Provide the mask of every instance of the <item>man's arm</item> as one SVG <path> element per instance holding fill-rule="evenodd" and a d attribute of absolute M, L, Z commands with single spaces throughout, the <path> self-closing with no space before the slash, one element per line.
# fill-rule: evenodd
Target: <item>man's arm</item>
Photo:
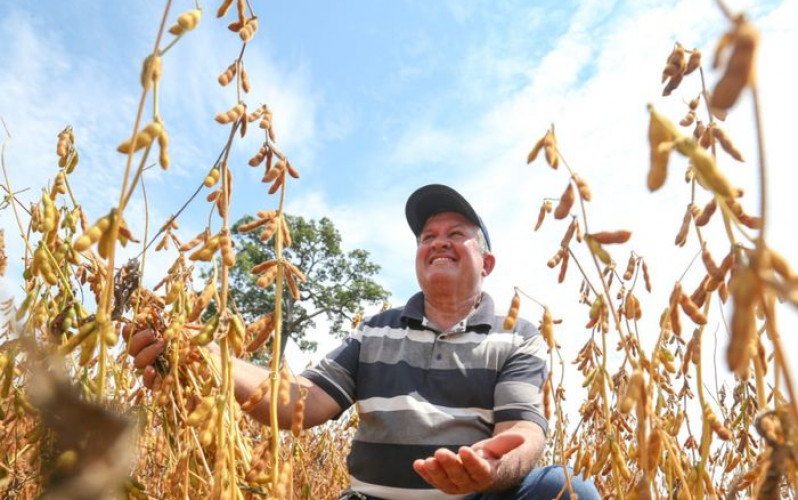
<path fill-rule="evenodd" d="M 342 408 L 335 400 L 311 381 L 301 376 L 292 376 L 291 387 L 291 401 L 286 405 L 278 405 L 278 425 L 282 428 L 291 428 L 294 407 L 299 396 L 300 388 L 304 388 L 307 392 L 303 425 L 306 428 L 315 426 L 325 422 L 341 412 Z M 138 331 L 130 337 L 129 354 L 134 357 L 134 366 L 143 369 L 143 382 L 148 387 L 152 387 L 158 374 L 154 367 L 155 358 L 164 350 L 164 341 L 156 338 L 151 329 Z M 242 404 L 247 401 L 263 380 L 269 378 L 270 372 L 263 368 L 233 357 L 233 369 L 236 400 Z M 251 409 L 251 416 L 261 422 L 268 425 L 270 418 L 268 394 Z M 213 359 L 218 363 L 220 359 L 219 345 L 212 343 L 207 346 Z"/>
<path fill-rule="evenodd" d="M 324 391 L 311 381 L 304 377 L 291 375 L 291 401 L 286 405 L 278 405 L 278 423 L 280 428 L 287 429 L 291 428 L 293 415 L 293 410 L 298 399 L 301 388 L 307 391 L 303 424 L 304 428 L 312 427 L 323 423 L 339 414 L 342 410 L 338 403 Z M 233 370 L 236 400 L 241 404 L 247 401 L 264 379 L 270 378 L 270 371 L 237 358 L 233 358 Z M 270 423 L 269 395 L 267 394 L 248 412 L 252 417 L 265 424 Z M 208 344 L 209 349 L 217 361 L 219 360 L 219 347 L 215 344 Z"/>
<path fill-rule="evenodd" d="M 545 436 L 540 426 L 532 422 L 524 421 L 510 421 L 496 424 L 493 437 L 479 442 L 469 447 L 461 447 L 456 454 L 445 448 L 438 449 L 433 456 L 415 461 L 413 467 L 429 484 L 449 494 L 461 494 L 482 491 L 500 491 L 505 490 L 519 483 L 529 472 L 542 454 L 545 444 Z"/>

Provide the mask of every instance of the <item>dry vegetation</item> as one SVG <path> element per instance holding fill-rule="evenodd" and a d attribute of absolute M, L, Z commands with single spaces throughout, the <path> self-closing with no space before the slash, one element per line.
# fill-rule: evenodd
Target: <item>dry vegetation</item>
<path fill-rule="evenodd" d="M 127 161 L 118 205 L 91 223 L 70 189 L 70 175 L 80 163 L 76 139 L 70 126 L 57 136 L 58 170 L 51 185 L 29 209 L 10 194 L 10 205 L 26 244 L 24 277 L 27 294 L 19 304 L 5 303 L 2 311 L 10 318 L 0 333 L 0 490 L 5 498 L 279 498 L 333 499 L 348 482 L 344 460 L 357 415 L 318 429 L 302 431 L 302 399 L 289 404 L 287 368 L 280 359 L 282 305 L 247 326 L 228 299 L 228 270 L 235 262 L 228 217 L 234 176 L 227 160 L 233 142 L 257 120 L 265 140 L 248 164 L 265 170 L 263 180 L 276 202 L 243 230 L 259 230 L 264 244 L 275 244 L 277 259 L 255 265 L 259 285 L 296 295 L 305 275 L 280 255 L 292 238 L 282 213 L 288 183 L 300 175 L 277 148 L 269 107 L 261 104 L 249 112 L 245 98 L 251 86 L 244 65 L 245 48 L 257 31 L 259 19 L 245 0 L 225 0 L 215 14 L 233 18 L 228 29 L 242 40 L 241 50 L 217 80 L 230 89 L 231 107 L 215 117 L 228 131 L 222 150 L 203 181 L 214 214 L 205 230 L 183 244 L 175 215 L 143 247 L 177 254 L 172 267 L 152 291 L 140 287 L 146 257 L 119 265 L 116 244 L 139 243 L 124 222 L 125 209 L 153 152 L 164 170 L 169 166 L 167 127 L 159 115 L 158 89 L 161 73 L 169 70 L 167 52 L 175 43 L 187 41 L 204 13 L 199 8 L 174 16 L 168 2 L 153 50 L 142 62 L 140 100 L 131 137 L 118 146 Z M 713 65 L 724 73 L 718 84 L 691 100 L 679 126 L 649 106 L 651 162 L 647 186 L 656 191 L 684 156 L 692 198 L 675 243 L 681 248 L 692 231 L 697 235 L 703 280 L 678 279 L 667 304 L 646 304 L 643 288 L 650 288 L 646 261 L 632 251 L 625 268 L 618 268 L 609 249 L 632 238 L 628 231 L 591 232 L 586 208 L 592 197 L 588 184 L 565 162 L 552 127 L 530 152 L 529 163 L 542 153 L 550 167 L 568 171 L 566 190 L 558 199 L 545 199 L 536 230 L 550 212 L 568 225 L 550 264 L 563 280 L 571 263 L 583 277 L 578 299 L 586 310 L 587 340 L 574 364 L 562 362 L 552 312 L 544 306 L 541 326 L 554 368 L 545 386 L 547 414 L 554 422 L 548 460 L 573 466 L 573 473 L 593 478 L 605 498 L 794 498 L 797 407 L 774 312 L 776 300 L 798 302 L 798 282 L 787 263 L 764 241 L 767 221 L 763 138 L 758 137 L 762 202 L 755 217 L 743 208 L 742 190 L 728 182 L 718 163 L 743 159 L 719 124 L 742 92 L 757 93 L 755 63 L 758 32 L 744 17 L 727 14 L 730 28 L 721 38 Z M 710 304 L 732 301 L 727 360 L 736 377 L 732 394 L 708 392 L 701 355 Z M 132 330 L 152 327 L 168 346 L 157 364 L 162 376 L 152 392 L 143 388 L 126 352 L 126 340 Z M 246 357 L 271 348 L 270 376 L 244 405 L 233 398 L 232 357 Z M 685 78 L 704 78 L 700 51 L 675 44 L 662 75 L 666 96 Z M 244 414 L 265 397 L 274 416 L 278 405 L 296 404 L 291 432 L 258 425 Z M 588 395 L 576 415 L 565 416 L 563 377 L 578 370 Z M 704 236 L 707 224 L 723 225 L 728 252 L 720 260 L 711 254 Z M 643 312 L 661 315 L 658 335 L 640 335 L 637 324 Z M 193 290 L 194 262 L 210 262 L 214 271 L 202 290 Z M 203 347 L 214 339 L 221 347 L 221 363 L 214 362 Z M 518 290 L 506 321 L 511 327 L 522 303 Z M 0 272 L 7 265 L 0 232 Z M 3 161 L 5 190 L 13 194 Z M 212 301 L 217 314 L 203 315 Z"/>

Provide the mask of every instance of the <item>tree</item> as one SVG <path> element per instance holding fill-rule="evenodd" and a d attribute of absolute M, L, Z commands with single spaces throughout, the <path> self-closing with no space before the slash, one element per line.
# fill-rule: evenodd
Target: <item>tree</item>
<path fill-rule="evenodd" d="M 391 294 L 372 279 L 379 272 L 380 266 L 370 261 L 368 251 L 358 248 L 345 254 L 341 247 L 341 236 L 330 219 L 308 220 L 298 216 L 285 216 L 291 231 L 292 244 L 283 250 L 283 256 L 307 275 L 307 282 L 299 284 L 301 299 L 297 302 L 287 291 L 284 295 L 284 313 L 283 332 L 294 340 L 302 350 L 315 350 L 316 342 L 306 339 L 306 332 L 316 326 L 316 319 L 323 315 L 331 322 L 330 333 L 341 338 L 346 335 L 345 323 L 351 322 L 363 309 L 363 303 L 377 303 L 386 299 Z M 275 298 L 275 286 L 262 290 L 256 284 L 257 277 L 250 273 L 252 265 L 275 258 L 274 245 L 260 242 L 258 231 L 240 234 L 237 229 L 242 225 L 253 220 L 252 216 L 244 216 L 235 223 L 232 231 L 236 246 L 236 264 L 230 271 L 230 291 L 233 302 L 246 321 L 251 322 L 261 315 L 274 310 Z"/>

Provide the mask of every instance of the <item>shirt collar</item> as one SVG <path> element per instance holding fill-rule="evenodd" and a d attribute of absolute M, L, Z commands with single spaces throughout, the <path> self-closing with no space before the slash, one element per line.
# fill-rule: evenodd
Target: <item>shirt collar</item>
<path fill-rule="evenodd" d="M 477 308 L 473 311 L 462 321 L 464 330 L 488 331 L 492 326 L 495 313 L 494 303 L 489 294 L 482 292 L 482 298 Z M 418 292 L 409 299 L 402 314 L 402 318 L 406 321 L 411 320 L 423 325 L 425 323 L 424 306 L 424 296 L 423 292 Z M 459 331 L 460 324 L 453 326 L 452 331 Z"/>

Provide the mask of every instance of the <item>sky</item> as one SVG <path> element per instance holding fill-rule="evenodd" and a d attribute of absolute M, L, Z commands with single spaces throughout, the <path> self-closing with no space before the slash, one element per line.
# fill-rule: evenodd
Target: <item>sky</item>
<path fill-rule="evenodd" d="M 699 249 L 695 233 L 681 250 L 672 244 L 691 194 L 683 179 L 686 159 L 673 157 L 666 186 L 653 194 L 648 191 L 647 102 L 677 122 L 700 89 L 699 75 L 690 75 L 670 98 L 661 97 L 660 73 L 675 42 L 702 50 L 710 89 L 721 75 L 710 66 L 718 39 L 730 27 L 713 1 L 703 1 L 430 1 L 254 2 L 261 28 L 246 49 L 244 61 L 254 90 L 245 98 L 251 109 L 264 102 L 273 110 L 278 145 L 303 175 L 288 186 L 286 212 L 308 218 L 330 217 L 341 232 L 345 249 L 365 248 L 382 268 L 378 281 L 392 292 L 391 304 L 402 305 L 417 289 L 413 268 L 415 243 L 404 218 L 404 202 L 415 188 L 430 183 L 449 184 L 467 197 L 486 222 L 497 258 L 496 270 L 484 283 L 501 313 L 509 304 L 515 286 L 549 307 L 562 322 L 555 331 L 569 361 L 587 338 L 587 310 L 577 303 L 580 281 L 574 262 L 563 285 L 545 263 L 556 251 L 567 224 L 549 219 L 537 233 L 532 231 L 542 199 L 559 197 L 567 183 L 567 172 L 550 169 L 542 160 L 526 165 L 527 152 L 553 123 L 564 159 L 593 188 L 587 216 L 591 231 L 627 229 L 634 233 L 630 242 L 613 250 L 620 268 L 632 250 L 645 257 L 652 272 L 653 294 L 638 290 L 644 312 L 641 334 L 650 347 L 657 337 L 657 320 L 675 281 L 680 278 Z M 138 81 L 141 61 L 152 49 L 164 2 L 4 1 L 0 18 L 0 113 L 10 132 L 4 157 L 11 185 L 26 205 L 40 196 L 39 188 L 56 174 L 55 135 L 71 123 L 82 159 L 70 183 L 93 221 L 118 203 L 126 159 L 114 150 L 132 131 L 140 89 Z M 165 55 L 159 107 L 171 140 L 172 167 L 165 173 L 156 167 L 145 174 L 150 228 L 157 228 L 195 191 L 225 143 L 229 130 L 212 119 L 235 104 L 235 90 L 218 86 L 215 79 L 239 53 L 241 41 L 224 28 L 234 15 L 218 21 L 215 4 L 203 4 L 205 14 L 198 28 L 185 36 Z M 796 172 L 792 124 L 798 110 L 792 79 L 783 77 L 798 45 L 798 2 L 740 0 L 729 4 L 733 11 L 744 10 L 762 32 L 759 72 L 768 172 L 768 242 L 797 266 L 798 258 L 793 219 Z M 744 95 L 722 126 L 747 158 L 742 165 L 721 154 L 719 165 L 735 185 L 747 187 L 743 203 L 749 213 L 759 212 L 757 164 L 751 95 Z M 261 130 L 253 128 L 244 139 L 236 141 L 229 161 L 235 177 L 231 218 L 276 207 L 277 201 L 259 181 L 263 172 L 245 164 L 262 143 Z M 0 212 L 10 258 L 9 275 L 0 280 L 0 296 L 20 296 L 22 244 L 10 210 Z M 206 225 L 209 208 L 200 196 L 179 219 L 181 239 L 188 240 Z M 157 283 L 176 255 L 150 252 L 144 281 Z M 125 215 L 134 234 L 144 234 L 145 204 L 138 189 Z M 707 231 L 711 251 L 719 261 L 729 248 L 717 217 Z M 726 332 L 720 308 L 713 310 L 707 331 L 718 338 L 717 358 L 722 362 Z M 319 354 L 304 357 L 294 352 L 296 366 L 316 358 L 338 342 L 318 331 Z M 795 308 L 783 306 L 779 315 L 785 336 L 797 322 Z M 542 310 L 525 298 L 520 313 L 537 323 Z M 699 262 L 685 275 L 685 288 L 692 290 L 702 276 Z M 174 0 L 169 24 L 195 2 Z M 710 196 L 699 189 L 697 200 L 702 206 Z"/>

